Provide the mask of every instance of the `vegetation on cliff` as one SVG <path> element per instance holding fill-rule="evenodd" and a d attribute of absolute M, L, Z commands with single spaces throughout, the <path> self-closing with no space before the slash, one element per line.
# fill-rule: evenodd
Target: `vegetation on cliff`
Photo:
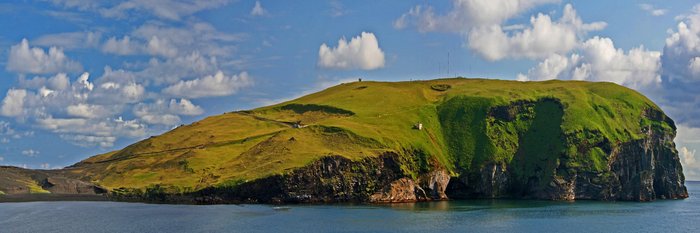
<path fill-rule="evenodd" d="M 675 136 L 675 126 L 654 103 L 636 91 L 612 83 L 573 81 L 523 82 L 495 80 L 454 78 L 423 81 L 399 82 L 357 82 L 341 84 L 291 101 L 247 111 L 232 112 L 208 118 L 144 140 L 117 151 L 92 157 L 62 171 L 63 175 L 89 181 L 122 195 L 141 193 L 156 195 L 163 193 L 191 193 L 211 188 L 228 189 L 256 180 L 293 173 L 323 158 L 337 156 L 357 162 L 351 166 L 366 166 L 366 159 L 391 154 L 398 162 L 400 173 L 416 181 L 429 171 L 444 170 L 452 177 L 479 178 L 481 172 L 490 167 L 507 167 L 511 193 L 535 193 L 548 189 L 547 185 L 571 178 L 577 174 L 595 174 L 594 185 L 610 182 L 615 173 L 610 169 L 613 151 L 620 145 L 645 138 L 651 129 L 660 134 Z"/>

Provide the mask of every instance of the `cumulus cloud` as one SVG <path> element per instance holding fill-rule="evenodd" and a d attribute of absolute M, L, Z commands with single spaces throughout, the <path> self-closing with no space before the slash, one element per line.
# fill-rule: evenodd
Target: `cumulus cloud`
<path fill-rule="evenodd" d="M 650 15 L 655 16 L 661 16 L 666 14 L 668 10 L 666 9 L 662 9 L 654 7 L 653 5 L 644 3 L 645 4 L 639 4 L 640 9 L 641 9 L 649 13 Z"/>
<path fill-rule="evenodd" d="M 77 145 L 84 146 L 93 146 L 98 145 L 104 147 L 111 147 L 118 137 L 140 138 L 146 135 L 147 126 L 136 120 L 124 120 L 120 117 L 113 119 L 100 120 L 100 121 L 82 118 L 55 118 L 50 116 L 45 118 L 37 119 L 36 122 L 38 126 L 46 130 L 59 134 L 61 138 Z"/>
<path fill-rule="evenodd" d="M 54 46 L 70 50 L 70 49 L 89 48 L 97 47 L 99 45 L 101 38 L 101 32 L 66 32 L 68 33 L 47 34 L 33 40 L 33 44 L 41 46 L 49 47 Z"/>
<path fill-rule="evenodd" d="M 394 28 L 401 29 L 410 26 L 414 26 L 421 32 L 439 31 L 448 32 L 466 33 L 475 27 L 499 25 L 511 18 L 539 5 L 559 2 L 559 0 L 453 0 L 451 10 L 443 15 L 436 14 L 432 6 L 416 6 L 412 8 L 398 19 L 394 21 Z"/>
<path fill-rule="evenodd" d="M 549 57 L 530 70 L 527 75 L 521 74 L 517 76 L 520 81 L 529 80 L 567 79 L 576 80 L 601 81 L 609 81 L 634 88 L 649 88 L 658 86 L 661 81 L 659 73 L 661 66 L 660 57 L 662 53 L 655 51 L 648 51 L 642 46 L 634 48 L 627 52 L 615 47 L 613 41 L 609 38 L 594 37 L 584 42 L 578 49 L 578 51 L 568 56 L 554 54 Z"/>
<path fill-rule="evenodd" d="M 67 114 L 70 116 L 84 118 L 100 118 L 108 116 L 112 114 L 112 113 L 106 106 L 81 103 L 77 104 L 69 105 L 66 109 Z"/>
<path fill-rule="evenodd" d="M 262 6 L 260 2 L 261 1 L 256 1 L 255 4 L 250 13 L 251 16 L 262 16 L 267 14 L 267 12 Z"/>
<path fill-rule="evenodd" d="M 324 43 L 320 46 L 319 53 L 319 58 L 318 65 L 323 68 L 346 69 L 356 69 L 371 70 L 384 67 L 385 61 L 384 53 L 379 46 L 376 36 L 372 33 L 362 32 L 360 36 L 354 37 L 348 42 L 345 38 L 341 38 L 338 42 L 338 46 L 334 48 L 330 47 Z"/>
<path fill-rule="evenodd" d="M 144 86 L 136 82 L 136 76 L 131 72 L 123 70 L 113 70 L 109 67 L 106 67 L 103 74 L 96 83 L 95 87 L 95 91 L 91 92 L 91 101 L 98 103 L 107 105 L 114 104 L 120 104 L 135 103 L 141 101 L 145 96 L 146 91 Z"/>
<path fill-rule="evenodd" d="M 197 79 L 179 82 L 163 89 L 163 93 L 173 96 L 191 98 L 196 98 L 218 96 L 225 96 L 233 94 L 241 88 L 252 85 L 252 80 L 246 71 L 239 74 L 231 76 L 226 76 L 222 71 L 218 71 L 215 75 L 210 75 Z"/>
<path fill-rule="evenodd" d="M 10 122 L 0 120 L 0 142 L 3 143 L 9 143 L 11 138 L 12 139 L 19 139 L 24 137 L 33 136 L 35 132 L 31 131 L 20 132 L 11 127 L 11 126 Z"/>
<path fill-rule="evenodd" d="M 115 136 L 105 136 L 83 135 L 66 134 L 62 134 L 58 136 L 64 140 L 68 141 L 76 145 L 84 147 L 88 147 L 97 146 L 105 148 L 113 146 L 117 139 Z"/>
<path fill-rule="evenodd" d="M 545 58 L 555 53 L 562 54 L 567 53 L 580 43 L 584 35 L 589 32 L 603 29 L 608 25 L 604 22 L 584 23 L 570 4 L 565 5 L 561 19 L 553 20 L 550 15 L 540 13 L 531 17 L 529 26 L 523 25 L 503 25 L 510 19 L 538 5 L 559 2 L 558 0 L 454 0 L 450 11 L 443 15 L 437 14 L 431 6 L 416 6 L 394 21 L 394 27 L 398 29 L 414 26 L 421 32 L 438 31 L 456 33 L 464 37 L 466 46 L 488 60 L 494 61 L 509 58 L 521 58 L 538 59 Z"/>
<path fill-rule="evenodd" d="M 27 79 L 23 77 L 20 77 L 19 82 L 20 87 L 34 89 L 38 89 L 42 87 L 46 87 L 53 90 L 64 90 L 70 87 L 70 81 L 66 73 L 59 73 L 54 76 L 48 78 L 42 77 L 35 77 L 31 79 Z"/>
<path fill-rule="evenodd" d="M 142 45 L 140 45 L 136 42 L 132 42 L 130 36 L 125 36 L 120 39 L 113 37 L 109 38 L 102 46 L 101 50 L 105 53 L 115 54 L 120 55 L 131 55 L 136 54 L 143 50 Z"/>
<path fill-rule="evenodd" d="M 111 6 L 104 6 L 96 7 L 102 16 L 112 18 L 124 19 L 130 16 L 137 15 L 143 12 L 149 13 L 158 18 L 177 21 L 185 17 L 201 11 L 222 6 L 228 3 L 230 0 L 168 0 L 154 1 L 130 0 Z"/>
<path fill-rule="evenodd" d="M 186 78 L 191 77 L 205 76 L 205 75 L 217 72 L 219 69 L 218 60 L 214 57 L 206 57 L 197 52 L 193 52 L 185 56 L 180 56 L 165 60 L 151 59 L 145 69 L 134 73 L 139 79 L 152 81 L 155 85 L 168 84 L 172 84 L 180 81 Z"/>
<path fill-rule="evenodd" d="M 675 30 L 672 30 L 666 39 L 661 60 L 662 65 L 663 91 L 662 96 L 658 101 L 674 120 L 690 127 L 700 127 L 700 118 L 697 117 L 700 113 L 697 106 L 700 106 L 700 95 L 698 95 L 697 88 L 700 84 L 700 3 L 692 9 L 690 14 L 678 17 L 679 21 Z"/>
<path fill-rule="evenodd" d="M 24 111 L 24 104 L 27 94 L 26 90 L 22 89 L 9 89 L 5 97 L 2 102 L 2 106 L 0 108 L 0 112 L 3 116 L 12 117 L 21 116 Z"/>
<path fill-rule="evenodd" d="M 81 10 L 85 10 L 97 8 L 99 3 L 99 1 L 87 0 L 48 0 L 50 1 L 54 4 L 68 8 L 76 8 Z"/>
<path fill-rule="evenodd" d="M 120 117 L 116 117 L 127 104 L 141 99 L 143 88 L 133 88 L 135 84 L 128 76 L 107 68 L 104 75 L 99 79 L 97 84 L 90 81 L 88 73 L 82 74 L 72 82 L 64 73 L 48 78 L 39 77 L 29 80 L 24 80 L 20 84 L 25 86 L 24 89 L 10 89 L 4 99 L 3 104 L 0 108 L 2 115 L 15 118 L 28 123 L 34 127 L 58 134 L 61 138 L 77 145 L 86 146 L 90 145 L 111 146 L 120 137 L 136 138 L 145 136 L 148 129 L 146 125 L 136 120 L 124 120 Z"/>
<path fill-rule="evenodd" d="M 144 122 L 150 124 L 158 124 L 171 126 L 180 123 L 180 117 L 177 115 L 187 115 L 189 116 L 200 115 L 204 112 L 202 108 L 194 104 L 190 101 L 186 99 L 179 99 L 181 100 L 172 99 L 168 102 L 160 99 L 150 104 L 141 103 L 134 106 L 134 114 Z"/>
<path fill-rule="evenodd" d="M 682 123 L 678 124 L 677 125 L 677 133 L 676 142 L 680 144 L 696 144 L 700 145 L 700 127 L 692 127 Z"/>
<path fill-rule="evenodd" d="M 677 79 L 683 81 L 700 81 L 700 73 L 698 73 L 698 59 L 700 56 L 700 4 L 694 8 L 694 14 L 684 17 L 683 21 L 679 22 L 675 31 L 667 37 L 663 53 L 663 58 L 664 74 L 673 79 Z"/>
<path fill-rule="evenodd" d="M 176 47 L 173 46 L 169 41 L 169 40 L 164 39 L 160 39 L 156 36 L 153 36 L 149 41 L 147 47 L 147 51 L 152 55 L 157 55 L 165 57 L 172 57 L 176 56 L 178 52 Z"/>
<path fill-rule="evenodd" d="M 679 156 L 684 169 L 684 172 L 688 177 L 689 175 L 688 179 L 697 179 L 700 174 L 700 163 L 695 156 L 696 154 L 696 150 L 692 150 L 687 148 L 688 147 L 681 147 L 679 150 Z"/>
<path fill-rule="evenodd" d="M 156 23 L 147 23 L 139 27 L 129 34 L 121 37 L 111 37 L 101 45 L 101 49 L 103 53 L 122 55 L 137 55 L 142 54 L 162 57 L 165 58 L 174 58 L 194 53 L 202 54 L 207 56 L 230 57 L 236 49 L 235 42 L 240 42 L 248 36 L 242 33 L 225 33 L 218 30 L 210 24 L 202 22 L 185 22 L 182 27 L 171 27 Z"/>
<path fill-rule="evenodd" d="M 563 16 L 557 21 L 552 21 L 549 15 L 539 14 L 530 19 L 531 26 L 521 30 L 516 30 L 511 33 L 507 32 L 499 25 L 494 25 L 482 27 L 476 27 L 469 32 L 468 39 L 468 46 L 488 60 L 498 60 L 509 57 L 516 58 L 543 58 L 555 53 L 561 54 L 569 51 L 575 47 L 580 41 L 580 36 L 590 31 L 599 30 L 603 29 L 607 25 L 603 22 L 598 22 L 587 24 L 583 23 L 571 5 L 567 4 L 564 9 Z"/>
<path fill-rule="evenodd" d="M 6 70 L 21 73 L 28 73 L 39 74 L 65 72 L 78 72 L 82 70 L 82 65 L 79 63 L 70 59 L 64 54 L 63 50 L 57 47 L 50 47 L 47 53 L 42 48 L 34 47 L 30 47 L 29 43 L 27 39 L 23 39 L 20 43 L 11 47 L 10 49 L 8 61 L 6 66 Z"/>
<path fill-rule="evenodd" d="M 25 150 L 21 151 L 21 154 L 28 157 L 37 157 L 40 153 L 39 151 L 31 149 L 27 149 L 29 150 Z"/>

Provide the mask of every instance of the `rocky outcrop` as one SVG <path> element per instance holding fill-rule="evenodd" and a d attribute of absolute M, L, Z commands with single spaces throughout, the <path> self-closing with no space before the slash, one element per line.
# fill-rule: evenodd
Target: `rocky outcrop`
<path fill-rule="evenodd" d="M 192 201 L 203 204 L 220 203 L 291 203 L 342 202 L 369 202 L 380 203 L 409 202 L 447 199 L 445 192 L 450 178 L 449 173 L 443 169 L 435 169 L 424 174 L 420 174 L 415 178 L 409 172 L 402 170 L 397 154 L 388 153 L 375 158 L 367 158 L 356 162 L 340 156 L 330 156 L 322 158 L 303 168 L 298 169 L 284 175 L 277 175 L 257 180 L 242 183 L 234 187 L 208 188 L 191 194 Z M 183 197 L 166 197 L 165 199 L 171 198 L 175 199 Z"/>
<path fill-rule="evenodd" d="M 406 178 L 402 178 L 397 180 L 390 183 L 387 187 L 383 187 L 380 191 L 373 194 L 369 197 L 369 202 L 376 203 L 404 202 L 413 202 L 418 200 L 416 194 L 418 192 L 423 195 L 426 193 L 420 187 L 416 187 L 415 183 L 412 179 Z"/>
<path fill-rule="evenodd" d="M 34 170 L 5 166 L 0 166 L 0 190 L 9 195 L 18 194 L 43 193 L 60 194 L 105 194 L 107 190 L 91 183 L 63 176 L 60 171 L 54 170 Z"/>
<path fill-rule="evenodd" d="M 610 167 L 620 185 L 616 198 L 622 200 L 650 201 L 657 199 L 676 199 L 688 197 L 687 191 L 684 185 L 684 177 L 677 151 L 673 142 L 673 135 L 663 134 L 661 135 L 656 131 L 648 127 L 645 139 L 636 140 L 620 145 L 617 150 L 614 150 L 611 156 L 613 158 Z"/>
<path fill-rule="evenodd" d="M 40 186 L 45 190 L 55 194 L 102 194 L 108 192 L 103 188 L 87 182 L 63 177 L 48 177 L 39 181 Z"/>

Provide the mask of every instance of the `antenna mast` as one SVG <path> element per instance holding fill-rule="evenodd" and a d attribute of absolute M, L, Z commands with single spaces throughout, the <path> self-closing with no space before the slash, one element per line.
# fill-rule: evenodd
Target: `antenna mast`
<path fill-rule="evenodd" d="M 450 69 L 450 54 L 448 51 L 447 55 L 447 59 L 448 57 L 447 62 L 447 73 L 449 77 L 450 72 L 449 67 Z"/>

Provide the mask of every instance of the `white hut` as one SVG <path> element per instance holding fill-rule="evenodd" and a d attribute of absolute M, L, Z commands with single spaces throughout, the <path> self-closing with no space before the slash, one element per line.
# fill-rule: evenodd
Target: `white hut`
<path fill-rule="evenodd" d="M 418 122 L 420 123 L 416 123 L 414 126 L 414 128 L 418 130 L 422 130 L 423 126 L 422 123 Z"/>

